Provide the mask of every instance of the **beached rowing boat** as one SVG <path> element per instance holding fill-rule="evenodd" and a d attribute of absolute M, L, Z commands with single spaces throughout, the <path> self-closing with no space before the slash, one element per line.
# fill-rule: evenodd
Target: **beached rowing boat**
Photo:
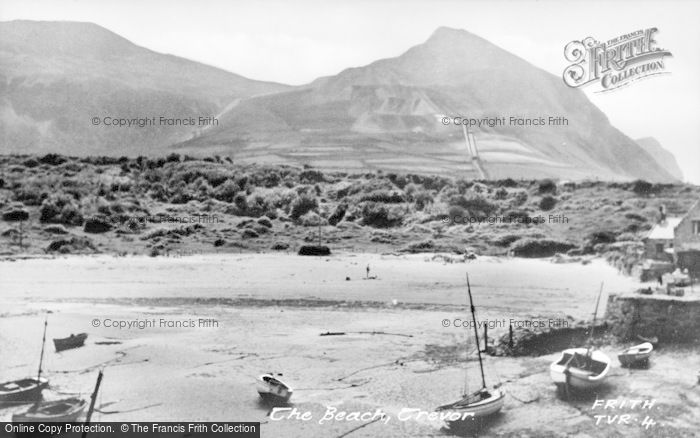
<path fill-rule="evenodd" d="M 44 378 L 28 378 L 27 378 L 1 383 L 0 384 L 0 404 L 9 403 L 17 404 L 20 403 L 33 403 L 40 398 L 42 390 L 48 386 L 48 380 Z"/>
<path fill-rule="evenodd" d="M 602 283 L 597 299 L 587 347 L 571 348 L 564 350 L 558 360 L 554 362 L 550 365 L 550 376 L 556 385 L 568 392 L 569 389 L 573 389 L 583 391 L 591 390 L 601 385 L 604 381 L 611 367 L 611 361 L 609 357 L 599 350 L 594 350 L 592 346 L 593 337 L 598 309 L 603 289 Z"/>
<path fill-rule="evenodd" d="M 559 360 L 550 365 L 550 375 L 555 384 L 559 386 L 567 386 L 574 389 L 581 390 L 590 390 L 595 388 L 602 384 L 608 373 L 611 366 L 611 362 L 610 358 L 599 350 L 591 350 L 585 347 L 568 349 L 563 351 Z"/>
<path fill-rule="evenodd" d="M 57 352 L 63 351 L 69 349 L 77 348 L 83 346 L 85 341 L 87 337 L 87 333 L 81 333 L 77 335 L 72 334 L 68 337 L 64 338 L 55 338 L 53 341 Z"/>
<path fill-rule="evenodd" d="M 627 348 L 618 355 L 618 359 L 623 366 L 628 366 L 639 365 L 648 363 L 650 357 L 653 351 L 653 346 L 649 341 L 635 346 Z"/>
<path fill-rule="evenodd" d="M 24 412 L 12 415 L 12 422 L 75 422 L 79 416 L 83 413 L 88 403 L 84 399 L 76 398 L 67 398 L 53 401 L 42 401 L 37 403 L 28 410 Z"/>
<path fill-rule="evenodd" d="M 279 403 L 287 403 L 293 394 L 293 390 L 286 384 L 280 380 L 271 373 L 265 374 L 258 377 L 257 384 L 257 390 L 261 398 L 265 401 Z"/>

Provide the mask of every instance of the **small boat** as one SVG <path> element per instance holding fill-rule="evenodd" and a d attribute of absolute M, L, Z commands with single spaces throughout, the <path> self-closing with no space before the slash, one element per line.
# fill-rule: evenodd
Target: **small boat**
<path fill-rule="evenodd" d="M 48 380 L 41 377 L 45 343 L 46 337 L 47 320 L 46 318 L 44 326 L 38 373 L 36 378 L 28 377 L 8 382 L 0 383 L 0 405 L 8 403 L 18 404 L 29 403 L 33 403 L 40 399 L 42 390 L 48 386 Z"/>
<path fill-rule="evenodd" d="M 15 414 L 11 417 L 13 422 L 75 422 L 83 413 L 88 405 L 88 401 L 82 398 L 72 397 L 57 400 L 36 402 L 31 408 L 24 412 Z M 97 379 L 90 401 L 89 407 L 85 421 L 85 425 L 89 424 L 99 389 L 103 377 L 103 373 L 100 369 Z"/>
<path fill-rule="evenodd" d="M 611 359 L 601 351 L 592 349 L 592 343 L 598 309 L 603 289 L 602 283 L 597 299 L 592 324 L 588 341 L 588 347 L 570 348 L 563 351 L 559 359 L 550 365 L 550 376 L 558 388 L 562 388 L 568 393 L 568 389 L 573 389 L 583 391 L 591 390 L 601 385 L 604 381 L 611 367 Z"/>
<path fill-rule="evenodd" d="M 655 348 L 659 346 L 659 342 L 658 337 L 654 336 L 650 337 L 645 337 L 640 335 L 636 335 L 637 339 L 644 343 L 651 343 L 654 348 Z"/>
<path fill-rule="evenodd" d="M 286 384 L 280 380 L 271 373 L 267 373 L 258 377 L 257 384 L 257 390 L 260 396 L 264 401 L 268 402 L 287 403 L 293 394 L 293 390 Z"/>
<path fill-rule="evenodd" d="M 0 383 L 0 404 L 9 403 L 17 404 L 20 403 L 33 403 L 40 398 L 42 390 L 48 386 L 48 380 L 44 378 L 28 378 L 30 377 L 2 383 Z"/>
<path fill-rule="evenodd" d="M 602 384 L 608 373 L 611 367 L 611 361 L 609 357 L 599 350 L 593 350 L 583 347 L 564 350 L 559 360 L 550 365 L 550 375 L 552 379 L 557 386 L 564 386 L 575 389 L 584 391 L 593 389 Z"/>
<path fill-rule="evenodd" d="M 77 348 L 83 346 L 85 341 L 87 337 L 87 333 L 81 333 L 77 335 L 72 334 L 66 338 L 55 338 L 53 341 L 57 352 L 69 349 Z"/>
<path fill-rule="evenodd" d="M 621 364 L 627 367 L 637 365 L 647 364 L 653 350 L 653 345 L 649 341 L 641 344 L 628 348 L 618 354 L 618 358 Z"/>
<path fill-rule="evenodd" d="M 79 416 L 83 413 L 87 405 L 87 401 L 80 398 L 68 398 L 52 401 L 42 401 L 37 403 L 28 410 L 24 412 L 12 415 L 12 422 L 75 422 Z"/>
<path fill-rule="evenodd" d="M 466 394 L 459 401 L 436 408 L 436 412 L 454 411 L 458 419 L 453 421 L 447 421 L 453 425 L 464 421 L 472 417 L 477 419 L 490 416 L 500 411 L 503 407 L 505 396 L 505 392 L 499 388 L 495 387 L 492 389 L 483 388 L 471 394 Z"/>
<path fill-rule="evenodd" d="M 465 378 L 465 389 L 461 399 L 455 402 L 437 407 L 435 412 L 440 412 L 440 416 L 451 429 L 469 428 L 470 424 L 480 424 L 473 421 L 478 420 L 483 420 L 499 412 L 503 407 L 505 396 L 505 392 L 497 385 L 492 388 L 488 388 L 486 383 L 478 333 L 475 315 L 475 309 L 472 298 L 468 275 L 467 280 L 469 302 L 471 311 L 480 369 L 481 375 L 481 385 L 480 389 L 470 393 L 466 390 L 466 375 Z"/>

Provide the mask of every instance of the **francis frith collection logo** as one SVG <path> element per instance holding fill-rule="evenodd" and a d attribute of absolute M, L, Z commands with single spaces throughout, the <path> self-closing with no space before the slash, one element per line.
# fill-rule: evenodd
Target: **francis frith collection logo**
<path fill-rule="evenodd" d="M 596 84 L 601 88 L 598 92 L 605 92 L 618 89 L 640 79 L 656 75 L 667 73 L 664 61 L 664 57 L 673 55 L 668 50 L 658 47 L 655 38 L 658 28 L 649 28 L 622 35 L 604 42 L 598 41 L 591 37 L 580 40 L 571 41 L 566 46 L 564 51 L 567 61 L 573 63 L 564 70 L 563 79 L 568 86 L 574 88 Z"/>

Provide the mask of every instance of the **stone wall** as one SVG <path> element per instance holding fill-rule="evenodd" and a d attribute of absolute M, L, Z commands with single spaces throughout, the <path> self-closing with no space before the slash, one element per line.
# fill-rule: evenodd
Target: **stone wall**
<path fill-rule="evenodd" d="M 700 297 L 679 297 L 663 295 L 650 295 L 626 294 L 624 295 L 611 295 L 608 302 L 606 319 L 610 326 L 613 334 L 625 340 L 634 340 L 638 335 L 646 337 L 658 337 L 660 343 L 700 342 Z"/>

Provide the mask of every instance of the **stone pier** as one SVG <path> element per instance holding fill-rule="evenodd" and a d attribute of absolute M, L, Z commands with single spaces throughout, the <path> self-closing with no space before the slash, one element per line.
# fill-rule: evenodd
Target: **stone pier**
<path fill-rule="evenodd" d="M 646 337 L 658 337 L 659 341 L 665 343 L 677 343 L 696 342 L 700 340 L 700 297 L 695 296 L 683 297 L 660 295 L 623 294 L 625 295 L 611 295 L 608 302 L 606 319 L 610 326 L 612 333 L 624 340 L 634 340 L 639 335 Z"/>

